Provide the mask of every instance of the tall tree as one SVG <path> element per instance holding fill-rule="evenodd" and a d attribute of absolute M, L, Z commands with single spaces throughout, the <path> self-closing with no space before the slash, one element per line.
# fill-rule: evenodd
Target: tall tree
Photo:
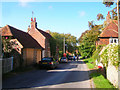
<path fill-rule="evenodd" d="M 84 33 L 83 33 L 82 37 L 79 38 L 81 38 L 80 41 L 81 39 L 80 43 L 79 50 L 81 54 L 83 57 L 88 56 L 88 57 L 92 56 L 92 55 L 96 48 L 95 42 L 97 41 L 98 37 L 98 36 L 100 33 L 101 25 L 98 25 L 94 26 L 91 30 L 87 31 Z"/>
<path fill-rule="evenodd" d="M 103 15 L 100 13 L 97 15 L 97 20 L 101 20 L 105 19 Z"/>
<path fill-rule="evenodd" d="M 113 4 L 114 6 L 115 0 L 103 0 L 103 4 L 107 7 L 111 7 Z M 117 20 L 117 7 L 118 6 L 114 7 L 111 11 L 112 15 L 112 19 Z M 119 4 L 120 6 L 120 2 L 119 0 Z M 115 4 L 117 5 L 117 3 Z"/>
<path fill-rule="evenodd" d="M 109 7 L 114 4 L 114 0 L 103 0 L 103 5 L 104 3 L 106 7 Z"/>
<path fill-rule="evenodd" d="M 88 21 L 88 25 L 91 30 L 95 25 L 93 19 L 92 21 Z"/>
<path fill-rule="evenodd" d="M 50 32 L 50 33 L 55 40 L 56 44 L 59 48 L 60 51 L 63 51 L 63 40 L 65 37 L 65 43 L 67 44 L 67 48 L 70 53 L 73 53 L 76 48 L 77 38 L 74 36 L 68 33 L 69 34 L 63 34 L 62 32 L 62 34 L 55 32 Z"/>

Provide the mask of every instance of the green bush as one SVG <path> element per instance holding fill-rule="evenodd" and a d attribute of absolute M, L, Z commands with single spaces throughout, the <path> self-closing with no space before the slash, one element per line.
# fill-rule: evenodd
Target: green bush
<path fill-rule="evenodd" d="M 84 59 L 84 61 L 87 65 L 89 69 L 94 69 L 95 65 L 94 60 L 93 58 L 87 58 L 89 59 Z"/>
<path fill-rule="evenodd" d="M 104 46 L 106 45 L 99 45 L 95 51 L 94 52 L 92 58 L 95 60 L 93 61 L 98 60 L 99 62 L 100 58 L 99 54 L 103 47 Z"/>
<path fill-rule="evenodd" d="M 110 44 L 106 46 L 105 49 L 100 56 L 101 61 L 106 68 L 108 65 L 108 61 L 110 60 L 112 65 L 114 65 L 117 69 L 119 65 L 118 52 L 118 45 L 114 44 Z"/>

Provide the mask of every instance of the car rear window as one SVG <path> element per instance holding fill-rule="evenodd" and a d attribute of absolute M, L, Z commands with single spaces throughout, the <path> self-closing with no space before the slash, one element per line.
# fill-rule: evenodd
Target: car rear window
<path fill-rule="evenodd" d="M 50 58 L 44 58 L 41 60 L 53 60 Z"/>

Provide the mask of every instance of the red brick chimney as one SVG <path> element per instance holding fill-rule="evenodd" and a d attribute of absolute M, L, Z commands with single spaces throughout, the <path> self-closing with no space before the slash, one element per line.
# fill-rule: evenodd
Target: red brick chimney
<path fill-rule="evenodd" d="M 109 24 L 111 20 L 111 16 L 109 10 L 108 13 L 106 17 L 107 26 Z"/>
<path fill-rule="evenodd" d="M 35 17 L 33 22 L 33 18 L 31 18 L 31 30 L 35 30 L 36 27 L 37 29 L 37 24 L 36 19 Z"/>

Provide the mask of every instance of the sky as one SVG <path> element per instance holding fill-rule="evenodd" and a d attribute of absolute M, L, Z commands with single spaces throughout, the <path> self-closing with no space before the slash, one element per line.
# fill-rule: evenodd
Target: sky
<path fill-rule="evenodd" d="M 69 33 L 79 38 L 84 31 L 89 29 L 88 25 L 88 21 L 92 21 L 92 19 L 95 23 L 96 24 L 101 24 L 105 21 L 104 20 L 100 21 L 97 21 L 97 14 L 100 13 L 104 15 L 105 18 L 108 12 L 108 11 L 112 10 L 113 6 L 109 8 L 105 6 L 102 2 L 64 2 L 29 2 L 29 0 L 27 0 L 24 2 L 25 0 L 20 0 L 16 2 L 2 2 L 2 6 L 1 22 L 0 27 L 4 27 L 6 25 L 10 25 L 14 27 L 23 31 L 27 32 L 27 29 L 31 22 L 32 12 L 32 11 L 34 12 L 33 17 L 36 17 L 37 24 L 38 28 L 44 30 L 44 31 L 49 30 L 52 32 L 65 33 L 65 34 Z"/>

